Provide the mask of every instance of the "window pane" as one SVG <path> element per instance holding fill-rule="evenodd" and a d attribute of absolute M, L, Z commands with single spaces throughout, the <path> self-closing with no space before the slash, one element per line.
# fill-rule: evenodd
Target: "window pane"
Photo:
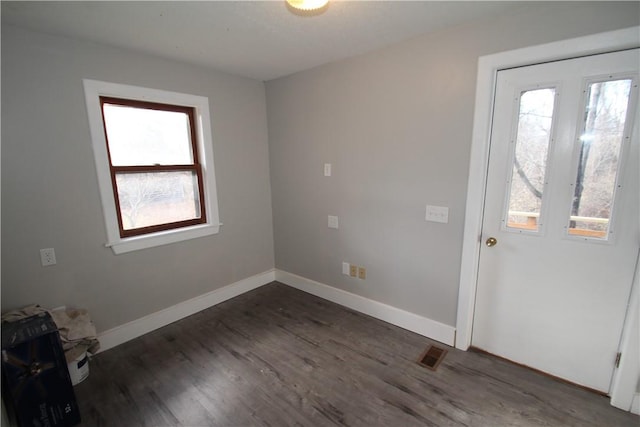
<path fill-rule="evenodd" d="M 555 88 L 546 88 L 522 92 L 520 99 L 517 129 L 515 141 L 515 149 L 508 202 L 507 227 L 535 231 L 539 230 L 539 222 L 545 179 L 547 159 L 550 141 L 555 97 Z"/>
<path fill-rule="evenodd" d="M 200 218 L 201 216 L 197 176 L 194 172 L 188 171 L 170 172 L 142 173 L 120 173 L 116 175 L 116 182 L 121 211 L 123 229 L 126 230 Z"/>
<path fill-rule="evenodd" d="M 182 112 L 164 111 L 110 104 L 105 103 L 103 109 L 109 149 L 112 165 L 117 166 L 151 165 L 158 164 L 162 165 L 193 164 L 193 159 L 188 115 Z"/>
<path fill-rule="evenodd" d="M 631 86 L 631 79 L 591 83 L 587 90 L 583 130 L 580 139 L 580 146 L 569 228 L 569 234 L 600 238 L 606 238 L 612 211 L 619 163 L 619 156 L 622 144 Z"/>

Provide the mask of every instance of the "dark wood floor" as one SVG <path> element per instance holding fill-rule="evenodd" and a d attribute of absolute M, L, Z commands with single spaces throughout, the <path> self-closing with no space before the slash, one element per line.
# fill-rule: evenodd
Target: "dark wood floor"
<path fill-rule="evenodd" d="M 639 417 L 611 407 L 607 398 L 563 383 L 487 355 L 448 348 L 449 352 L 435 373 L 415 363 L 431 340 L 278 283 L 272 283 L 101 354 L 91 361 L 89 378 L 75 388 L 85 426 L 335 426 L 639 426 Z"/>

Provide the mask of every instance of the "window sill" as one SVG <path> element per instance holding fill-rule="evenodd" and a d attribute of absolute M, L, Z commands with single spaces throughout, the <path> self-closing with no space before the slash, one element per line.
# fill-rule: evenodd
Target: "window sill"
<path fill-rule="evenodd" d="M 222 224 L 206 224 L 175 230 L 166 231 L 140 236 L 119 239 L 113 242 L 109 242 L 105 246 L 111 248 L 116 255 L 143 249 L 179 242 L 196 238 L 217 234 Z"/>

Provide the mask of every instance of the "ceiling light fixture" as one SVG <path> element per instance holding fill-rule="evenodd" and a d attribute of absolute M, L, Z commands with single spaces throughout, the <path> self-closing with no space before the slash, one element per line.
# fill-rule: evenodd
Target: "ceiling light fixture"
<path fill-rule="evenodd" d="M 287 4 L 296 9 L 304 11 L 310 11 L 320 9 L 327 5 L 328 0 L 286 0 Z"/>

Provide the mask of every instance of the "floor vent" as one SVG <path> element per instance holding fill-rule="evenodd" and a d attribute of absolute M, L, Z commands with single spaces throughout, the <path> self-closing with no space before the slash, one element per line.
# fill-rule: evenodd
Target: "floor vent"
<path fill-rule="evenodd" d="M 447 353 L 447 350 L 431 345 L 427 349 L 422 355 L 418 361 L 419 364 L 428 368 L 435 371 L 444 358 Z"/>

